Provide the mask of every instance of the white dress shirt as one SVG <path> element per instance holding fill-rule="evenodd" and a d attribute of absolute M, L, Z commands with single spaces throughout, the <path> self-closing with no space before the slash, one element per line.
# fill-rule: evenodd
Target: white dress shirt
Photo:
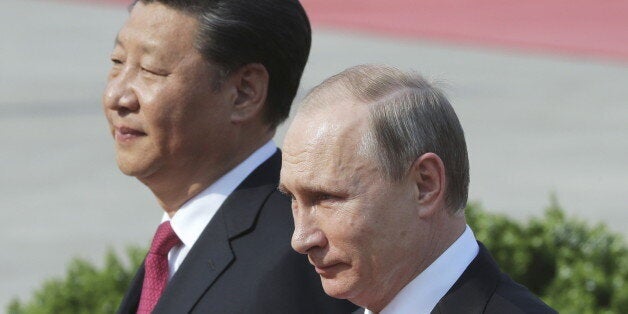
<path fill-rule="evenodd" d="M 429 266 L 409 283 L 395 296 L 391 302 L 383 308 L 380 314 L 429 314 L 440 300 L 454 284 L 477 255 L 479 251 L 479 247 L 472 231 L 468 225 L 461 236 Z M 366 308 L 365 314 L 372 314 L 374 313 Z"/>
<path fill-rule="evenodd" d="M 171 219 L 166 212 L 163 216 L 162 222 L 170 220 L 172 228 L 183 244 L 175 247 L 168 253 L 169 270 L 170 278 L 175 273 L 202 232 L 226 199 L 247 176 L 276 152 L 277 148 L 272 140 L 257 150 L 244 161 L 224 175 L 214 183 L 182 205 Z"/>

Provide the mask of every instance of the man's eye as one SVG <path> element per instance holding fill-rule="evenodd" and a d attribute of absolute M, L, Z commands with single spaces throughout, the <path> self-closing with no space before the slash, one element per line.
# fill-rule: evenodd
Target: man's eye
<path fill-rule="evenodd" d="M 117 64 L 122 64 L 122 60 L 121 60 L 117 58 L 111 58 L 111 62 L 114 64 L 119 65 Z"/>
<path fill-rule="evenodd" d="M 147 73 L 150 74 L 154 75 L 158 75 L 157 72 L 150 70 L 146 68 L 142 67 L 141 69 L 142 71 Z"/>
<path fill-rule="evenodd" d="M 318 194 L 315 199 L 316 199 L 317 202 L 320 202 L 334 199 L 334 196 L 333 196 L 329 194 L 321 193 L 323 194 Z"/>
<path fill-rule="evenodd" d="M 146 73 L 157 76 L 164 76 L 164 77 L 168 76 L 168 74 L 162 71 L 154 70 L 149 69 L 144 67 L 141 67 L 141 70 Z"/>

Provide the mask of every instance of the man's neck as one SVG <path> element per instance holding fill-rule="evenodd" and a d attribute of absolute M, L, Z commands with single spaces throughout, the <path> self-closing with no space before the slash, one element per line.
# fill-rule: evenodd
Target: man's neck
<path fill-rule="evenodd" d="M 370 310 L 375 313 L 378 313 L 387 306 L 402 289 L 415 278 L 419 275 L 437 259 L 461 236 L 466 227 L 466 220 L 463 215 L 455 214 L 446 218 L 439 223 L 436 223 L 430 226 L 433 230 L 427 232 L 432 235 L 429 242 L 425 241 L 427 245 L 414 252 L 409 252 L 408 261 L 408 265 L 405 270 L 395 275 L 394 284 L 389 287 L 372 287 L 375 295 L 367 298 L 368 302 L 352 302 Z M 374 296 L 381 293 L 379 297 Z"/>
<path fill-rule="evenodd" d="M 270 140 L 274 134 L 274 130 L 273 132 L 247 140 L 239 141 L 237 145 L 231 145 L 231 147 L 220 148 L 220 152 L 215 156 L 208 154 L 206 159 L 200 160 L 192 160 L 181 163 L 180 167 L 171 170 L 167 173 L 157 173 L 145 178 L 137 178 L 143 183 L 150 188 L 157 199 L 160 205 L 171 218 L 183 204 L 211 185 L 232 169 L 245 160 L 258 149 Z"/>

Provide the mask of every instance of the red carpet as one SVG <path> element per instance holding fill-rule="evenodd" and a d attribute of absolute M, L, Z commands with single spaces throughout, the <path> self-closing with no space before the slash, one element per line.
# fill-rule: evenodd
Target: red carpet
<path fill-rule="evenodd" d="M 531 51 L 544 51 L 606 58 L 624 61 L 628 61 L 628 0 L 606 0 L 429 0 L 301 0 L 313 24 L 353 30 L 372 32 L 389 36 L 427 39 L 446 42 L 461 43 L 521 49 Z M 130 0 L 76 0 L 86 2 L 103 2 L 129 4 Z"/>

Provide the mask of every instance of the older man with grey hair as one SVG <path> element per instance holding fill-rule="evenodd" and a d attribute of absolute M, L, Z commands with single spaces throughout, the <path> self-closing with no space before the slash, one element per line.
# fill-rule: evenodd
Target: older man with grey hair
<path fill-rule="evenodd" d="M 292 239 L 293 249 L 307 256 L 321 279 L 325 292 L 333 297 L 347 299 L 364 308 L 366 313 L 549 313 L 555 312 L 524 287 L 516 283 L 500 270 L 484 246 L 476 240 L 464 217 L 469 181 L 469 164 L 463 130 L 451 105 L 443 94 L 420 76 L 385 66 L 363 65 L 351 68 L 328 79 L 311 91 L 305 99 L 285 138 L 280 184 L 280 190 L 291 196 L 295 228 Z"/>

